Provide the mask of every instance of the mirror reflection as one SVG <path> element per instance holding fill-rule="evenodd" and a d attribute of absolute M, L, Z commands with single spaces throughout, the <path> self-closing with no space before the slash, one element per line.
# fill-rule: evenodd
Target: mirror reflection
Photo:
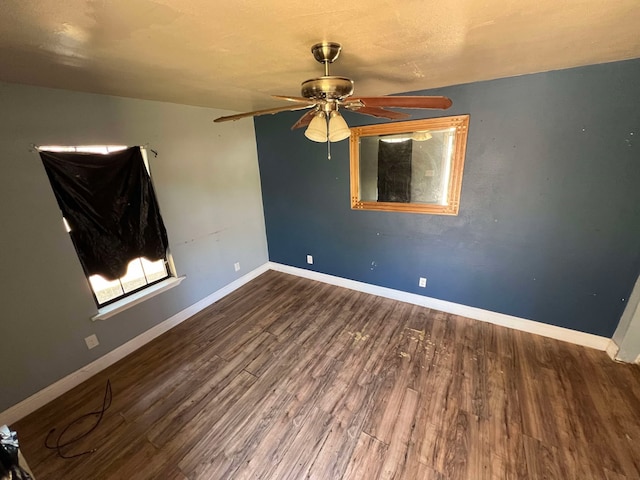
<path fill-rule="evenodd" d="M 352 208 L 456 215 L 458 211 L 468 120 L 468 116 L 459 116 L 352 128 L 351 147 L 351 162 Z"/>

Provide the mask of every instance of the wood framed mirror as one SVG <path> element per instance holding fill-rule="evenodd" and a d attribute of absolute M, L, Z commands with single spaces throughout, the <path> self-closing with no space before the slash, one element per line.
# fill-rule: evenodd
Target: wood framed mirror
<path fill-rule="evenodd" d="M 392 211 L 429 214 L 458 215 L 467 138 L 469 115 L 463 115 L 411 121 L 390 123 L 351 128 L 350 147 L 351 209 Z"/>

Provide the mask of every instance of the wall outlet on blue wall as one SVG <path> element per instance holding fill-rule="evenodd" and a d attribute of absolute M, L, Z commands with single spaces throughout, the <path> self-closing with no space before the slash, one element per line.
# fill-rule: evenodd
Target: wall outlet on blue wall
<path fill-rule="evenodd" d="M 307 255 L 307 263 L 309 264 L 313 264 L 313 256 L 311 255 Z"/>
<path fill-rule="evenodd" d="M 419 280 L 419 287 L 423 287 L 422 288 L 426 287 L 427 279 L 424 277 L 420 277 Z"/>
<path fill-rule="evenodd" d="M 234 269 L 236 272 L 240 270 L 240 264 L 241 263 L 237 262 L 235 263 L 234 264 Z"/>

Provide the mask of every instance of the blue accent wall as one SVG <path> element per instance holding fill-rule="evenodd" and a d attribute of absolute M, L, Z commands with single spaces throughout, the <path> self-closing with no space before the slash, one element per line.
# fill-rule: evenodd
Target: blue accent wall
<path fill-rule="evenodd" d="M 332 144 L 332 159 L 328 161 L 326 145 L 306 140 L 302 129 L 291 132 L 290 127 L 302 113 L 288 113 L 255 118 L 255 122 L 270 261 L 289 265 L 608 337 L 612 336 L 640 270 L 640 59 L 416 92 L 425 95 L 446 95 L 453 99 L 453 107 L 445 112 L 410 111 L 414 118 L 470 114 L 470 124 L 459 216 L 443 216 L 382 212 L 355 211 L 350 208 L 348 140 Z M 374 118 L 347 112 L 345 118 L 351 127 L 377 122 Z M 417 287 L 421 275 L 429 280 L 426 288 Z M 314 255 L 314 265 L 306 265 L 306 254 Z"/>

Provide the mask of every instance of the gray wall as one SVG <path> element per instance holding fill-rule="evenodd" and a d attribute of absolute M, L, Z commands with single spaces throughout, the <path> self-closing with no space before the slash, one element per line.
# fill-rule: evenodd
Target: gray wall
<path fill-rule="evenodd" d="M 110 351 L 266 262 L 267 251 L 253 122 L 245 121 L 217 125 L 211 121 L 223 112 L 209 109 L 0 83 L 0 167 L 3 175 L 0 193 L 0 258 L 3 271 L 0 290 L 2 313 L 0 321 L 0 412 Z M 181 285 L 105 321 L 92 322 L 90 318 L 97 310 L 70 239 L 63 227 L 60 213 L 38 155 L 29 145 L 57 144 L 70 145 L 103 144 L 147 145 L 159 153 L 157 158 L 150 156 L 151 171 L 178 273 L 188 277 Z M 89 352 L 82 339 L 94 332 L 101 344 Z M 240 262 L 242 271 L 235 273 L 233 262 Z"/>

